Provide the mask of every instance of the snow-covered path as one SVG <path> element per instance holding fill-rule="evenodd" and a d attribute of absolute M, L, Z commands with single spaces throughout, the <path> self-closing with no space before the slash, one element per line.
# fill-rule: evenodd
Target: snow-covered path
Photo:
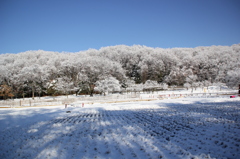
<path fill-rule="evenodd" d="M 210 99 L 188 98 L 180 98 L 182 99 L 162 100 L 147 102 L 87 105 L 83 108 L 78 107 L 65 109 L 62 107 L 0 109 L 0 139 L 1 143 L 0 148 L 0 158 L 115 158 L 137 158 L 141 159 L 152 158 L 240 158 L 240 102 L 239 98 L 235 99 L 215 98 Z M 66 114 L 66 109 L 72 112 Z"/>

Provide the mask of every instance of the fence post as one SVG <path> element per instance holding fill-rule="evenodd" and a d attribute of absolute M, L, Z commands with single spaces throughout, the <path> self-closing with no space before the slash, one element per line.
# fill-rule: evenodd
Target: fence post
<path fill-rule="evenodd" d="M 20 108 L 22 105 L 22 101 L 20 99 Z"/>
<path fill-rule="evenodd" d="M 240 97 L 240 85 L 239 83 L 239 89 L 238 94 Z"/>

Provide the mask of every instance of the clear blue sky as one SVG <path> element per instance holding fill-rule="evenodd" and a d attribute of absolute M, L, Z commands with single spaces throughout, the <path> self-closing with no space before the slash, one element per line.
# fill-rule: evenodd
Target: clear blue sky
<path fill-rule="evenodd" d="M 240 0 L 0 0 L 0 53 L 14 53 L 23 52 L 29 50 L 38 50 L 75 52 L 92 48 L 98 49 L 102 47 L 122 44 L 129 45 L 137 44 L 152 47 L 172 48 L 175 47 L 190 47 L 220 45 L 229 45 L 240 43 Z"/>

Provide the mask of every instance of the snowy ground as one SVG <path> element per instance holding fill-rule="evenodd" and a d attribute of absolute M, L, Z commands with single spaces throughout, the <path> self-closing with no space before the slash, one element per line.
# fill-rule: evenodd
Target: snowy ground
<path fill-rule="evenodd" d="M 70 107 L 65 110 L 63 106 L 24 108 L 0 108 L 0 158 L 62 158 L 66 159 L 73 158 L 141 158 L 143 159 L 152 158 L 232 158 L 236 159 L 240 157 L 240 98 L 198 98 L 188 98 L 168 99 L 144 102 L 115 103 L 86 105 L 83 108 L 79 107 Z M 66 113 L 66 111 L 71 111 L 71 113 Z"/>

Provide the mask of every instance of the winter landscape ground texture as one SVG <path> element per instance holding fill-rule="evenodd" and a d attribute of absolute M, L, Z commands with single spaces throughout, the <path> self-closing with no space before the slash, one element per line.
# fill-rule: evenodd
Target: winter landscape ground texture
<path fill-rule="evenodd" d="M 70 107 L 66 109 L 62 106 L 23 108 L 4 108 L 0 109 L 0 139 L 1 143 L 0 148 L 0 158 L 68 158 L 137 158 L 141 159 L 160 158 L 230 158 L 235 159 L 240 158 L 240 98 L 219 97 L 211 98 L 189 98 L 168 99 L 144 102 L 107 103 L 105 104 L 87 104 L 83 107 Z M 71 111 L 71 113 L 66 113 L 66 111 Z"/>

